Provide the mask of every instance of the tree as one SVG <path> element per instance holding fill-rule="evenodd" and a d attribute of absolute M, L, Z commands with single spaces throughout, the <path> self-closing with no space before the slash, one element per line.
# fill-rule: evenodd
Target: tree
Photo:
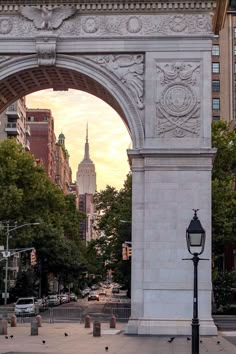
<path fill-rule="evenodd" d="M 106 270 L 111 269 L 113 272 L 113 279 L 118 282 L 126 286 L 130 292 L 131 266 L 131 261 L 122 261 L 122 243 L 126 241 L 131 241 L 131 211 L 132 189 L 132 177 L 130 173 L 125 180 L 123 188 L 119 191 L 108 185 L 106 189 L 96 194 L 94 198 L 96 209 L 100 214 L 98 218 L 97 225 L 98 229 L 105 234 L 105 237 L 107 241 L 104 245 L 103 253 L 105 257 L 104 261 L 106 265 Z"/>
<path fill-rule="evenodd" d="M 223 253 L 224 247 L 226 243 L 231 243 L 236 242 L 236 192 L 235 188 L 236 172 L 236 132 L 231 129 L 229 125 L 225 122 L 219 121 L 221 122 L 214 122 L 212 130 L 212 139 L 213 147 L 217 148 L 217 153 L 214 161 L 212 177 L 212 212 L 213 218 L 212 222 L 213 240 L 213 252 L 215 257 Z"/>
<path fill-rule="evenodd" d="M 224 253 L 227 246 L 236 243 L 236 190 L 235 186 L 236 176 L 236 132 L 225 122 L 221 121 L 213 123 L 212 134 L 213 147 L 217 148 L 217 153 L 215 157 L 212 176 L 212 238 L 213 260 L 213 283 L 215 304 L 217 310 L 223 310 L 228 303 L 230 298 L 232 285 L 235 285 L 235 276 L 234 272 L 230 272 L 225 271 L 222 262 L 222 256 Z"/>
<path fill-rule="evenodd" d="M 73 196 L 64 196 L 63 192 L 48 178 L 43 167 L 36 165 L 32 156 L 24 151 L 22 147 L 13 139 L 3 141 L 0 145 L 0 184 L 2 188 L 0 190 L 0 221 L 8 220 L 12 225 L 15 221 L 19 225 L 27 223 L 39 222 L 37 230 L 33 227 L 20 228 L 11 233 L 10 247 L 36 247 L 38 263 L 35 267 L 35 272 L 41 279 L 45 292 L 47 292 L 47 281 L 48 273 L 52 272 L 65 281 L 71 282 L 72 278 L 76 279 L 76 273 L 79 272 L 82 257 L 80 249 L 81 243 L 79 237 L 79 223 L 83 216 L 76 208 L 75 201 Z M 5 243 L 5 235 L 3 231 L 0 234 L 1 245 Z"/>

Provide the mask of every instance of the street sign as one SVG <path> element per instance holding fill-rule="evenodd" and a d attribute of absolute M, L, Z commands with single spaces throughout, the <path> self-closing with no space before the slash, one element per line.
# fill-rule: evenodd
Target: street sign
<path fill-rule="evenodd" d="M 2 293 L 2 298 L 5 298 L 5 293 Z M 7 298 L 9 298 L 9 293 L 7 293 Z"/>

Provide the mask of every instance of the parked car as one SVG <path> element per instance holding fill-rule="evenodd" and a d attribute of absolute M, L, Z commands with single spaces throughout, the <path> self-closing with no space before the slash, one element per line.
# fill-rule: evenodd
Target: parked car
<path fill-rule="evenodd" d="M 77 300 L 77 296 L 73 293 L 72 293 L 68 296 L 70 296 L 70 300 L 76 302 Z"/>
<path fill-rule="evenodd" d="M 42 312 L 48 309 L 48 302 L 46 298 L 40 298 L 36 300 L 38 301 L 37 302 L 39 307 L 39 311 Z"/>
<path fill-rule="evenodd" d="M 65 294 L 61 294 L 57 297 L 59 297 L 60 303 L 61 304 L 68 303 L 69 302 L 68 297 L 69 296 Z"/>
<path fill-rule="evenodd" d="M 81 291 L 81 296 L 84 298 L 85 297 L 90 293 L 91 289 L 88 287 L 84 289 Z"/>
<path fill-rule="evenodd" d="M 112 294 L 116 294 L 120 292 L 120 289 L 116 287 L 113 287 L 112 290 Z"/>
<path fill-rule="evenodd" d="M 18 316 L 35 315 L 39 314 L 39 305 L 36 298 L 32 297 L 27 297 L 23 298 L 19 298 L 15 304 L 15 315 Z"/>
<path fill-rule="evenodd" d="M 48 295 L 48 300 L 47 298 L 48 302 L 48 306 L 56 306 L 60 305 L 60 300 L 58 296 L 59 295 Z"/>
<path fill-rule="evenodd" d="M 99 301 L 99 294 L 98 296 L 97 292 L 92 292 L 94 291 L 90 292 L 90 294 L 88 296 L 88 301 L 92 300 L 96 300 Z"/>

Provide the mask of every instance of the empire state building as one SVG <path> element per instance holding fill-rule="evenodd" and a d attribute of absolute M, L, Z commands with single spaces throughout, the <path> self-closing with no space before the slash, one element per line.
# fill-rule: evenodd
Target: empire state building
<path fill-rule="evenodd" d="M 95 166 L 93 162 L 90 158 L 89 153 L 88 131 L 88 126 L 87 125 L 86 134 L 86 140 L 85 144 L 84 159 L 79 163 L 76 177 L 77 183 L 79 189 L 79 193 L 80 195 L 85 194 L 90 194 L 94 195 L 96 191 L 96 175 Z"/>

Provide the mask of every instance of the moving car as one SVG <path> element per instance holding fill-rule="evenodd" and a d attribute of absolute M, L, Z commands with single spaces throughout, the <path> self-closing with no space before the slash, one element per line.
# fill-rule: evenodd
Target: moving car
<path fill-rule="evenodd" d="M 98 296 L 97 292 L 90 292 L 90 294 L 88 296 L 88 301 L 92 300 L 96 300 L 99 301 L 99 294 Z"/>
<path fill-rule="evenodd" d="M 15 304 L 15 315 L 18 316 L 36 315 L 39 314 L 39 305 L 35 297 L 26 297 L 24 298 L 19 298 Z"/>
<path fill-rule="evenodd" d="M 99 291 L 99 295 L 102 296 L 106 296 L 107 294 L 105 290 L 106 289 L 102 289 Z"/>

